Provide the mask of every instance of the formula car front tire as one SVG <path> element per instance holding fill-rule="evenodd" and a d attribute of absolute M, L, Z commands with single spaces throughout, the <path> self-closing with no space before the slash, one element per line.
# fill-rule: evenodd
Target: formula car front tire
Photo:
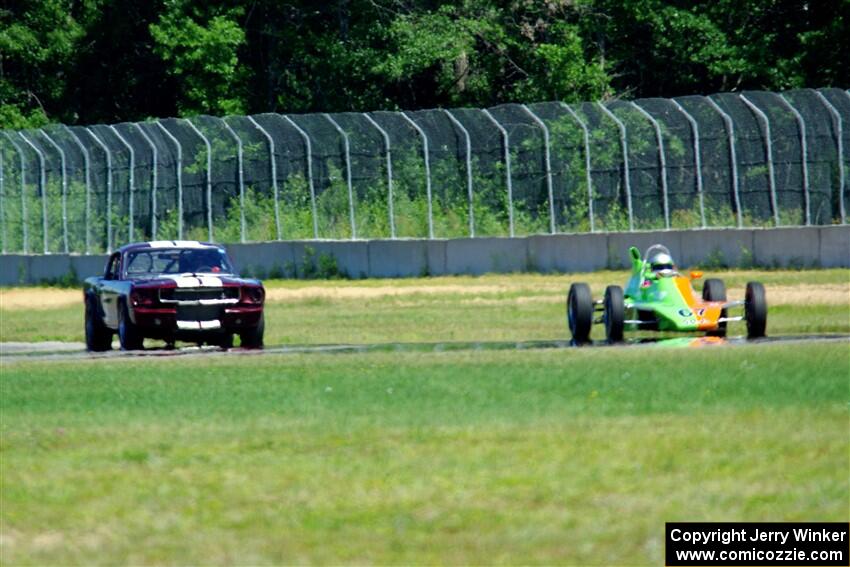
<path fill-rule="evenodd" d="M 723 280 L 714 278 L 710 278 L 705 281 L 702 293 L 703 300 L 708 301 L 721 301 L 725 302 L 727 299 L 726 289 Z M 725 321 L 718 324 L 718 329 L 706 332 L 706 336 L 725 337 L 727 334 L 727 324 Z M 727 309 L 721 309 L 720 318 L 727 318 Z"/>
<path fill-rule="evenodd" d="M 604 299 L 604 313 L 603 317 L 606 333 L 606 339 L 609 344 L 615 344 L 623 341 L 624 335 L 624 321 L 625 317 L 624 296 L 623 290 L 620 286 L 611 285 L 606 288 Z"/>
<path fill-rule="evenodd" d="M 747 338 L 752 339 L 763 338 L 766 334 L 767 308 L 766 296 L 764 286 L 759 282 L 748 282 L 746 286 L 745 301 L 745 316 L 747 328 Z"/>
<path fill-rule="evenodd" d="M 583 344 L 589 342 L 593 318 L 594 309 L 592 296 L 588 285 L 584 283 L 575 283 L 570 286 L 568 294 L 566 308 L 568 325 L 574 344 Z"/>
<path fill-rule="evenodd" d="M 126 303 L 122 303 L 119 312 L 119 325 L 118 332 L 121 349 L 126 351 L 135 350 L 142 350 L 144 338 L 137 327 L 130 318 L 128 309 Z"/>
<path fill-rule="evenodd" d="M 91 352 L 100 352 L 107 351 L 111 349 L 113 333 L 104 324 L 97 310 L 93 298 L 87 297 L 85 301 L 85 340 L 87 350 Z"/>

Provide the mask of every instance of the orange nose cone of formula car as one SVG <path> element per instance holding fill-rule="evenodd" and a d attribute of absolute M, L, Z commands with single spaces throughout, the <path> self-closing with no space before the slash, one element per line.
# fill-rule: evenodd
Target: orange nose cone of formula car
<path fill-rule="evenodd" d="M 697 303 L 697 299 L 693 292 L 689 278 L 678 276 L 674 278 L 674 280 L 676 285 L 681 296 L 689 308 L 694 309 Z"/>
<path fill-rule="evenodd" d="M 702 306 L 695 309 L 695 314 L 697 318 L 699 330 L 712 330 L 718 327 L 718 320 L 721 316 L 722 312 L 722 303 L 718 302 L 700 302 Z"/>
<path fill-rule="evenodd" d="M 697 321 L 697 328 L 701 331 L 712 330 L 718 327 L 718 320 L 722 314 L 722 308 L 723 302 L 715 302 L 705 301 L 695 295 L 689 278 L 679 276 L 674 279 L 681 296 L 693 313 Z"/>

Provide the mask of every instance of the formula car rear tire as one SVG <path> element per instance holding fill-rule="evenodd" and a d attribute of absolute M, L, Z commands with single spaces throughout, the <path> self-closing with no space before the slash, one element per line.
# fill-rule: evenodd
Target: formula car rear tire
<path fill-rule="evenodd" d="M 128 309 L 126 303 L 122 303 L 119 310 L 119 323 L 118 332 L 121 349 L 126 351 L 135 350 L 142 350 L 144 338 L 137 327 L 130 318 Z"/>
<path fill-rule="evenodd" d="M 727 301 L 726 287 L 722 279 L 710 278 L 705 281 L 702 293 L 703 300 L 708 301 Z M 725 321 L 718 324 L 718 329 L 706 332 L 706 336 L 725 337 L 727 334 L 727 324 Z M 720 315 L 721 319 L 727 317 L 727 309 L 722 309 Z"/>
<path fill-rule="evenodd" d="M 253 349 L 262 349 L 264 345 L 264 316 L 261 315 L 260 320 L 257 326 L 240 333 L 240 345 L 242 348 Z"/>
<path fill-rule="evenodd" d="M 625 317 L 624 296 L 623 289 L 619 286 L 611 285 L 606 288 L 604 299 L 604 310 L 603 319 L 605 326 L 607 343 L 612 344 L 622 342 L 624 337 L 624 321 Z"/>
<path fill-rule="evenodd" d="M 91 297 L 87 297 L 85 301 L 85 340 L 87 350 L 91 352 L 101 352 L 111 350 L 112 340 L 113 333 L 104 324 Z"/>
<path fill-rule="evenodd" d="M 766 334 L 767 308 L 766 296 L 764 286 L 758 282 L 748 282 L 746 286 L 745 301 L 745 316 L 747 328 L 747 338 L 752 339 L 763 338 Z"/>
<path fill-rule="evenodd" d="M 570 286 L 567 298 L 567 302 L 566 306 L 568 327 L 571 333 L 574 344 L 584 344 L 589 342 L 593 318 L 594 307 L 592 297 L 589 286 L 584 283 L 575 283 Z"/>

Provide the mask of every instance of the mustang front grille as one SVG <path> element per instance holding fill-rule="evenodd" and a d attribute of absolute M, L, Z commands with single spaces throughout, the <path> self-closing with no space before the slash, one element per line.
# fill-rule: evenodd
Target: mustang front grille
<path fill-rule="evenodd" d="M 205 304 L 234 303 L 238 302 L 240 295 L 240 291 L 238 287 L 226 287 L 222 288 L 168 288 L 160 290 L 160 301 L 166 303 L 193 304 Z"/>

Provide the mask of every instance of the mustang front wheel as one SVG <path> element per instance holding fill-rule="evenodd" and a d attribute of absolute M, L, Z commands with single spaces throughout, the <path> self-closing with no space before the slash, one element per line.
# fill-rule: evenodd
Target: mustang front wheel
<path fill-rule="evenodd" d="M 624 337 L 624 318 L 625 320 L 624 294 L 621 287 L 612 285 L 606 288 L 604 300 L 604 313 L 603 318 L 605 325 L 607 343 L 615 343 L 622 342 Z"/>
<path fill-rule="evenodd" d="M 118 332 L 120 345 L 122 350 L 141 350 L 143 347 L 143 342 L 144 338 L 140 333 L 137 326 L 131 321 L 126 304 L 121 304 L 119 311 L 119 327 Z"/>
<path fill-rule="evenodd" d="M 222 335 L 215 344 L 224 350 L 227 350 L 233 348 L 233 334 L 228 332 Z"/>
<path fill-rule="evenodd" d="M 766 296 L 764 288 L 762 284 L 758 282 L 748 282 L 746 287 L 745 302 L 745 316 L 747 328 L 747 338 L 752 339 L 764 337 L 766 332 L 767 308 Z"/>
<path fill-rule="evenodd" d="M 87 297 L 85 303 L 85 338 L 87 351 L 98 352 L 106 351 L 111 349 L 112 337 L 113 333 L 106 327 L 97 311 L 92 299 Z"/>
<path fill-rule="evenodd" d="M 577 344 L 581 344 L 589 342 L 594 310 L 592 296 L 588 285 L 584 283 L 575 283 L 570 286 L 567 298 L 567 321 L 573 340 Z"/>
<path fill-rule="evenodd" d="M 240 333 L 240 339 L 241 347 L 251 349 L 261 349 L 264 344 L 264 317 L 261 315 L 258 325 L 255 327 Z"/>

